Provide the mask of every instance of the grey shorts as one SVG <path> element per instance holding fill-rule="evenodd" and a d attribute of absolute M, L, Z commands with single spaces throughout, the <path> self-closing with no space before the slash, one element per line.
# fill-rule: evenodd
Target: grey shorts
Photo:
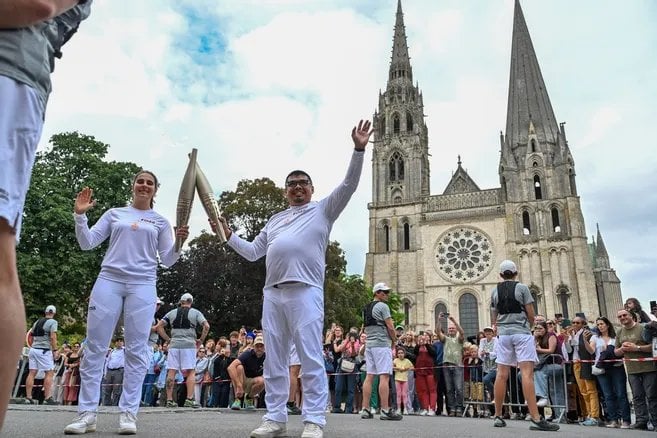
<path fill-rule="evenodd" d="M 19 237 L 22 223 L 22 217 L 26 194 L 28 189 L 36 150 L 40 138 L 43 125 L 43 109 L 35 91 L 27 85 L 17 82 L 10 78 L 0 75 L 0 170 L 0 217 L 4 218 L 15 231 L 17 242 Z"/>

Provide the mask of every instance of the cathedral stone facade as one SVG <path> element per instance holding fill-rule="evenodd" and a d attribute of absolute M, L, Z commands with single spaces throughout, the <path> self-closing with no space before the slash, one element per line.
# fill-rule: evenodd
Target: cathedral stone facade
<path fill-rule="evenodd" d="M 369 243 L 364 276 L 368 283 L 385 281 L 401 295 L 407 326 L 416 330 L 436 328 L 439 312 L 451 312 L 470 336 L 490 323 L 490 292 L 499 280 L 498 267 L 503 259 L 515 260 L 519 270 L 519 280 L 528 285 L 535 299 L 537 312 L 551 317 L 560 313 L 567 319 L 582 311 L 589 319 L 602 315 L 613 315 L 622 306 L 620 281 L 612 268 L 599 230 L 589 245 L 576 186 L 575 166 L 563 124 L 557 124 L 519 1 L 515 3 L 506 131 L 500 134 L 499 188 L 481 189 L 461 165 L 461 158 L 443 194 L 431 195 L 430 190 L 429 138 L 424 118 L 423 94 L 413 80 L 401 4 L 398 0 L 391 61 L 386 90 L 379 95 L 378 108 L 374 115 L 373 180 L 372 201 L 369 205 Z"/>

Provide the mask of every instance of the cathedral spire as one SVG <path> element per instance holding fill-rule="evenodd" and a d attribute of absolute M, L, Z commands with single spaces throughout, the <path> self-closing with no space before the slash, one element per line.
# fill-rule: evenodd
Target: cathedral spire
<path fill-rule="evenodd" d="M 398 0 L 394 32 L 392 52 L 388 84 L 397 79 L 406 80 L 412 84 L 412 70 L 408 50 L 401 0 Z"/>
<path fill-rule="evenodd" d="M 607 259 L 609 258 L 607 250 L 605 245 L 600 231 L 599 224 L 596 224 L 597 231 L 596 244 L 596 257 L 603 257 Z"/>
<path fill-rule="evenodd" d="M 554 114 L 522 10 L 519 0 L 515 0 L 509 87 L 506 132 L 506 145 L 512 149 L 520 145 L 527 145 L 529 138 L 529 131 L 530 123 L 533 124 L 537 140 L 541 143 L 558 144 L 558 129 Z"/>

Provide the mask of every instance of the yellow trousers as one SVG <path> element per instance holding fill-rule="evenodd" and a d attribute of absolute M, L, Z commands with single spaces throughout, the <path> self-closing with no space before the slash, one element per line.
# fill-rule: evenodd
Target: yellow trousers
<path fill-rule="evenodd" d="M 598 419 L 600 418 L 600 412 L 597 388 L 595 380 L 580 379 L 581 363 L 575 362 L 573 365 L 573 372 L 575 376 L 577 384 L 585 404 L 586 415 L 591 418 Z"/>

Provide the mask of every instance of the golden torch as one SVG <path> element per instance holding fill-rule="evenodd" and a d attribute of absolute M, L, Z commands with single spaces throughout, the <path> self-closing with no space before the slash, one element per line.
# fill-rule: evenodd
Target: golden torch
<path fill-rule="evenodd" d="M 176 221 L 177 227 L 184 226 L 188 224 L 189 219 L 195 194 L 196 176 L 196 162 L 197 150 L 195 147 L 189 156 L 190 158 L 187 168 L 182 181 L 177 202 L 176 217 Z M 180 252 L 183 243 L 181 239 L 176 236 L 175 247 L 175 251 Z"/>
<path fill-rule="evenodd" d="M 196 162 L 196 187 L 199 197 L 208 217 L 215 223 L 217 224 L 217 237 L 220 243 L 226 242 L 226 238 L 223 227 L 220 220 L 221 214 L 211 186 L 205 175 L 198 164 Z"/>

